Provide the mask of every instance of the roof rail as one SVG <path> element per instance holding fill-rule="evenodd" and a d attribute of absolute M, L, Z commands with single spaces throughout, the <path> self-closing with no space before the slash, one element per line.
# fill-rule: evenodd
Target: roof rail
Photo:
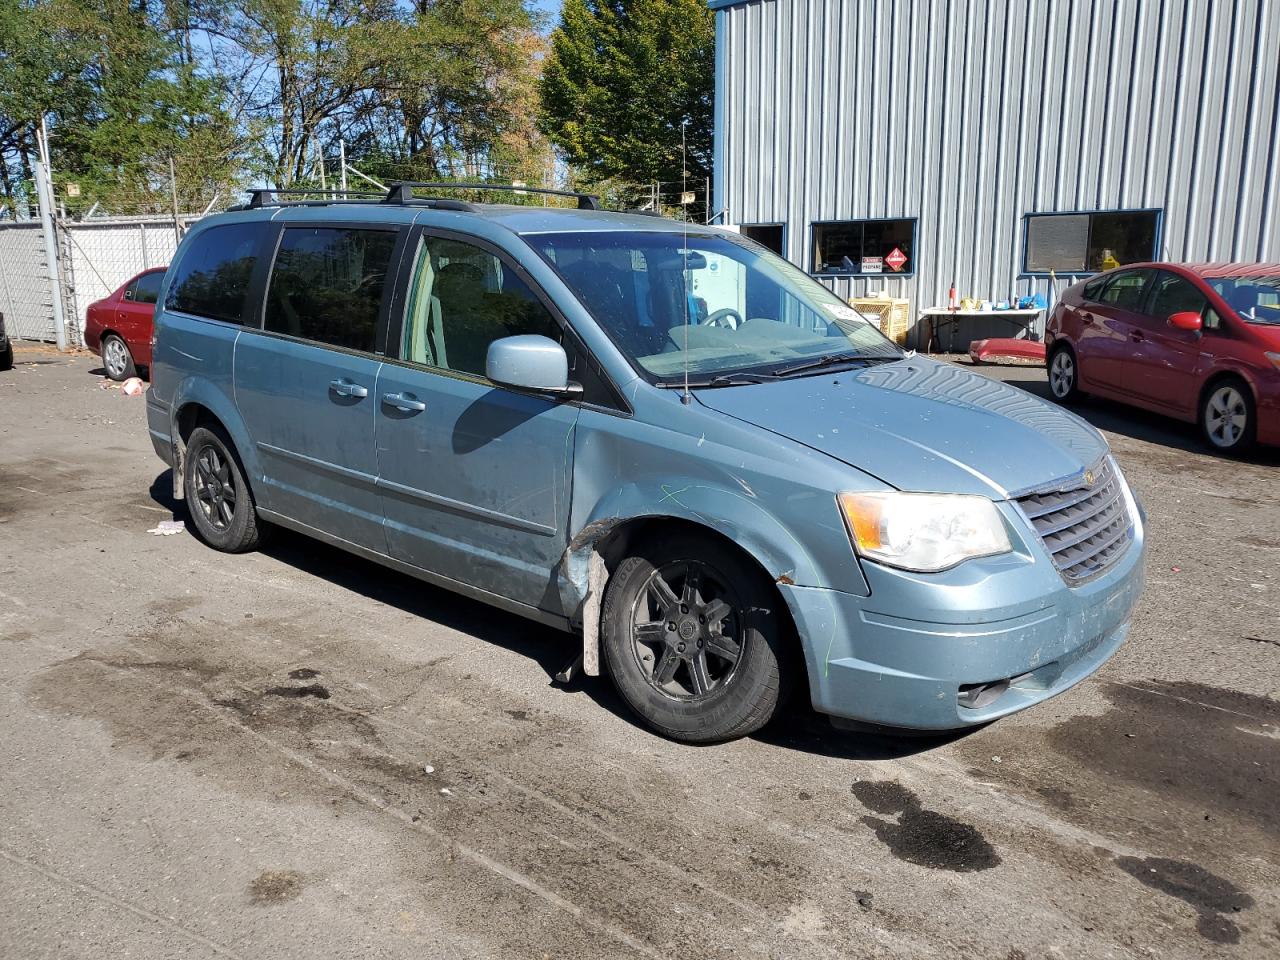
<path fill-rule="evenodd" d="M 338 190 L 287 188 L 254 188 L 248 191 L 251 196 L 249 202 L 242 208 L 251 209 L 261 208 L 269 203 L 289 202 L 277 200 L 272 201 L 271 197 L 290 196 L 332 198 L 309 201 L 291 201 L 293 202 L 328 203 L 335 199 L 355 199 L 381 197 L 382 193 L 362 190 Z"/>
<path fill-rule="evenodd" d="M 406 204 L 414 201 L 413 189 L 418 188 L 464 190 L 469 189 L 538 194 L 574 198 L 577 202 L 578 209 L 591 210 L 601 209 L 598 196 L 577 192 L 506 184 L 400 181 L 391 183 L 383 202 L 390 204 Z"/>

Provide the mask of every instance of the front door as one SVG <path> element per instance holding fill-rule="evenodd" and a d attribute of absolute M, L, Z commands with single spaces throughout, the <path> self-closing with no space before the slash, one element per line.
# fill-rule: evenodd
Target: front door
<path fill-rule="evenodd" d="M 164 275 L 164 271 L 153 271 L 141 275 L 129 285 L 119 303 L 116 312 L 117 328 L 128 344 L 132 356 L 136 364 L 145 366 L 151 363 L 151 338 L 153 330 L 154 314 L 159 291 Z"/>
<path fill-rule="evenodd" d="M 1196 370 L 1201 366 L 1201 354 L 1218 334 L 1217 315 L 1211 309 L 1203 292 L 1190 280 L 1168 271 L 1157 271 L 1142 319 L 1142 329 L 1146 340 L 1140 360 L 1139 390 L 1152 404 L 1187 416 L 1196 412 L 1198 401 Z M 1168 317 L 1177 312 L 1192 312 L 1201 315 L 1205 327 L 1198 333 L 1180 330 L 1169 326 Z"/>
<path fill-rule="evenodd" d="M 258 452 L 264 475 L 259 486 L 264 508 L 349 543 L 385 553 L 375 447 L 377 384 L 398 233 L 393 229 L 341 225 L 317 226 L 285 227 L 267 287 L 263 330 L 245 329 L 236 343 L 234 380 L 237 404 Z"/>
<path fill-rule="evenodd" d="M 391 556 L 470 586 L 554 613 L 562 613 L 554 572 L 566 546 L 573 449 L 578 406 L 549 397 L 518 392 L 495 385 L 484 376 L 488 343 L 505 336 L 533 333 L 562 339 L 559 324 L 522 274 L 507 258 L 480 241 L 423 233 L 412 252 L 404 319 L 377 382 L 377 453 L 388 544 Z"/>

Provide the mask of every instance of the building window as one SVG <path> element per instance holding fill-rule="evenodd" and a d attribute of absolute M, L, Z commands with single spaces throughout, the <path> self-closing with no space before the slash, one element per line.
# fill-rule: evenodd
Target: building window
<path fill-rule="evenodd" d="M 914 237 L 916 220 L 912 219 L 880 219 L 813 223 L 813 273 L 869 275 L 880 274 L 910 274 L 914 272 Z"/>
<path fill-rule="evenodd" d="M 780 256 L 784 256 L 784 224 L 751 224 L 741 226 L 741 232 L 743 236 L 767 248 Z"/>
<path fill-rule="evenodd" d="M 1024 272 L 1075 274 L 1093 273 L 1131 263 L 1150 261 L 1156 259 L 1161 210 L 1133 210 L 1095 213 L 1027 214 Z"/>

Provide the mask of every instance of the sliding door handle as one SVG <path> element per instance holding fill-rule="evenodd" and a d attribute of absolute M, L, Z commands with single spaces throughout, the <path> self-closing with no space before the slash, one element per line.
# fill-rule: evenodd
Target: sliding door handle
<path fill-rule="evenodd" d="M 425 402 L 419 400 L 411 394 L 405 393 L 389 393 L 382 396 L 383 403 L 403 412 L 423 412 L 426 408 Z"/>
<path fill-rule="evenodd" d="M 334 380 L 329 382 L 330 390 L 339 397 L 364 398 L 368 396 L 368 389 L 364 386 L 353 382 L 345 378 Z"/>

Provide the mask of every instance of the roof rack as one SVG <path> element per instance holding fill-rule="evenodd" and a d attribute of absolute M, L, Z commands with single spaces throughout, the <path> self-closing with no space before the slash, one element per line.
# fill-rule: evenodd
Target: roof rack
<path fill-rule="evenodd" d="M 390 204 L 407 204 L 416 201 L 413 192 L 415 188 L 447 189 L 456 190 L 486 190 L 507 192 L 528 193 L 572 198 L 576 200 L 578 209 L 591 210 L 601 209 L 598 196 L 577 192 L 506 184 L 398 181 L 390 184 L 386 195 L 382 202 Z"/>
<path fill-rule="evenodd" d="M 271 202 L 271 197 L 292 196 L 330 198 L 307 201 L 289 201 L 304 204 L 309 203 L 324 204 L 333 202 L 333 199 L 352 199 L 358 202 L 359 199 L 381 197 L 382 193 L 362 190 L 334 190 L 291 188 L 254 188 L 249 191 L 251 198 L 244 208 L 249 209 L 261 208 Z"/>

